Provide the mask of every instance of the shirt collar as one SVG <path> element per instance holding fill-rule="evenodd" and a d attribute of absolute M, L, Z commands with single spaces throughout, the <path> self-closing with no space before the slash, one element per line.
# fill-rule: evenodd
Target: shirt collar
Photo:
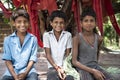
<path fill-rule="evenodd" d="M 16 32 L 18 31 L 16 31 L 9 36 L 14 37 L 18 36 L 16 34 Z M 33 35 L 27 32 L 28 37 L 29 36 L 31 36 Z"/>
<path fill-rule="evenodd" d="M 54 34 L 53 28 L 50 32 L 49 30 L 49 34 Z M 65 34 L 67 32 L 63 30 L 61 34 Z"/>

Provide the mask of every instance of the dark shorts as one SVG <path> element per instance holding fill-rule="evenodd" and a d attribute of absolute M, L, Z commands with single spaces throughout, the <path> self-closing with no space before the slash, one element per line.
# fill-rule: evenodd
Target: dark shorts
<path fill-rule="evenodd" d="M 40 80 L 38 78 L 38 74 L 33 72 L 34 73 L 32 73 L 28 76 L 27 76 L 25 80 Z M 4 75 L 6 76 L 3 76 L 1 80 L 13 80 L 15 79 L 11 76 Z"/>
<path fill-rule="evenodd" d="M 48 72 L 47 73 L 47 80 L 61 80 L 58 75 L 57 71 L 53 68 L 49 68 Z M 74 80 L 74 79 L 71 75 L 67 75 L 65 80 Z"/>

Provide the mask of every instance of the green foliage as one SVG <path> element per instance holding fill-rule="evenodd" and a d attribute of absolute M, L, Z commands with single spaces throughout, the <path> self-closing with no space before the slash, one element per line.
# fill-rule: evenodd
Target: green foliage
<path fill-rule="evenodd" d="M 15 9 L 15 5 L 14 7 L 12 0 L 2 0 L 2 4 L 3 3 L 5 7 L 6 5 L 8 9 L 13 10 Z"/>
<path fill-rule="evenodd" d="M 110 22 L 109 20 L 108 23 L 104 24 L 104 36 L 105 40 L 104 38 L 106 47 L 107 45 L 107 44 L 112 42 L 113 38 L 114 36 L 115 38 L 115 32 L 113 28 L 111 23 Z"/>
<path fill-rule="evenodd" d="M 117 15 L 116 13 L 116 19 L 117 19 L 119 26 L 120 24 L 120 13 L 118 13 Z"/>
<path fill-rule="evenodd" d="M 13 4 L 12 0 L 2 0 L 1 2 L 3 3 L 6 8 L 12 11 L 16 8 L 15 7 Z M 8 22 L 9 24 L 10 20 L 9 18 L 4 18 L 6 17 L 2 16 L 3 20 L 3 22 L 7 24 Z"/>
<path fill-rule="evenodd" d="M 117 0 L 118 4 L 120 1 L 120 0 Z"/>
<path fill-rule="evenodd" d="M 117 74 L 120 73 L 120 69 L 116 67 L 109 67 L 104 69 L 107 70 L 105 71 L 116 74 L 117 72 Z"/>
<path fill-rule="evenodd" d="M 107 23 L 104 24 L 104 46 L 109 47 L 113 46 L 111 47 L 114 49 L 119 49 L 120 45 L 119 46 L 120 41 L 119 43 L 119 38 L 120 38 L 114 29 L 110 21 L 110 18 Z M 116 17 L 116 19 L 118 23 L 119 26 L 120 24 L 120 13 L 115 15 Z"/>
<path fill-rule="evenodd" d="M 6 24 L 10 22 L 10 19 L 5 17 L 3 14 L 1 17 L 4 23 L 6 23 Z"/>

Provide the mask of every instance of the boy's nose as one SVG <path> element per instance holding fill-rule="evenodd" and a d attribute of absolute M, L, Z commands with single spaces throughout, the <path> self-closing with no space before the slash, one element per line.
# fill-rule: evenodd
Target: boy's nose
<path fill-rule="evenodd" d="M 91 21 L 88 21 L 88 24 L 91 24 Z"/>
<path fill-rule="evenodd" d="M 61 26 L 61 24 L 59 23 L 57 23 L 57 26 Z"/>
<path fill-rule="evenodd" d="M 65 24 L 61 23 L 57 23 L 56 25 L 59 26 L 63 26 Z"/>
<path fill-rule="evenodd" d="M 21 25 L 24 26 L 25 24 L 25 22 L 21 22 Z"/>

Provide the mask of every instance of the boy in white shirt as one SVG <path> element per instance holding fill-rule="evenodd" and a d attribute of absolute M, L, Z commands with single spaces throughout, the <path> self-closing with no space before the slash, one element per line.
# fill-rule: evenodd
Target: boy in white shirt
<path fill-rule="evenodd" d="M 70 33 L 66 31 L 64 31 L 65 28 L 66 16 L 64 12 L 56 10 L 57 11 L 53 11 L 50 17 L 50 25 L 52 28 L 52 30 L 48 32 L 44 33 L 43 38 L 44 46 L 46 55 L 48 62 L 48 68 L 49 68 L 47 76 L 47 80 L 73 80 L 73 77 L 69 75 L 66 76 L 66 75 L 62 67 L 63 66 L 63 62 L 65 57 L 68 56 L 71 51 L 72 45 L 72 38 L 71 33 Z"/>

